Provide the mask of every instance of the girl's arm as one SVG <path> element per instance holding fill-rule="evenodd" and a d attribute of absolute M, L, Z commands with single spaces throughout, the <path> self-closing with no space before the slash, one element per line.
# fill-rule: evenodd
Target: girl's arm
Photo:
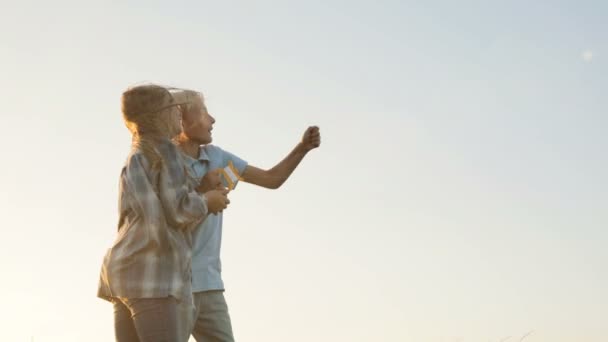
<path fill-rule="evenodd" d="M 163 156 L 164 162 L 160 173 L 158 186 L 160 199 L 164 209 L 167 222 L 173 227 L 181 229 L 189 228 L 205 219 L 208 214 L 212 213 L 214 214 L 226 208 L 229 202 L 226 190 L 210 189 L 203 194 L 203 191 L 195 191 L 195 184 L 188 184 L 189 180 L 187 177 L 186 165 L 183 159 L 183 155 L 175 145 L 171 143 L 160 145 L 159 151 Z"/>
<path fill-rule="evenodd" d="M 123 177 L 128 186 L 132 196 L 136 201 L 143 217 L 150 224 L 159 227 L 163 227 L 165 222 L 176 229 L 184 229 L 205 219 L 209 212 L 206 197 L 193 190 L 189 189 L 186 182 L 185 170 L 181 164 L 175 164 L 176 160 L 164 159 L 160 170 L 151 170 L 146 159 L 142 154 L 136 153 L 128 161 Z"/>

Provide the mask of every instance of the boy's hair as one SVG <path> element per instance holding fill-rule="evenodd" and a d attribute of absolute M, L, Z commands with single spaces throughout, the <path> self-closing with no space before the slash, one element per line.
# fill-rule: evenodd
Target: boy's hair
<path fill-rule="evenodd" d="M 180 107 L 184 113 L 188 113 L 193 110 L 198 106 L 204 103 L 204 98 L 202 93 L 194 90 L 186 89 L 172 88 L 171 93 L 176 100 L 181 103 Z"/>
<path fill-rule="evenodd" d="M 173 107 L 184 104 L 177 101 L 171 94 L 167 88 L 153 84 L 146 84 L 132 87 L 123 92 L 121 99 L 121 105 L 123 118 L 127 127 L 132 134 L 133 148 L 140 148 L 146 158 L 153 168 L 159 168 L 163 162 L 162 158 L 155 148 L 158 141 L 163 138 L 171 138 L 170 118 L 169 113 L 174 109 Z"/>

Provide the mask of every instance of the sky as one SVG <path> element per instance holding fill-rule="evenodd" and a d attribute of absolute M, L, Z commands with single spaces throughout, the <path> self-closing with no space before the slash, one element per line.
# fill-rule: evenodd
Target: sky
<path fill-rule="evenodd" d="M 282 1 L 0 1 L 0 69 L 3 166 L 0 170 L 3 246 L 0 250 L 1 341 L 111 341 L 113 337 L 112 305 L 95 297 L 101 261 L 116 235 L 118 176 L 130 148 L 130 137 L 120 117 L 120 92 L 135 83 L 153 82 L 203 91 L 209 110 L 216 119 L 213 143 L 261 168 L 271 168 L 295 146 L 308 125 L 320 125 L 323 145 L 310 153 L 280 190 L 267 190 L 243 183 L 230 195 L 231 203 L 224 216 L 223 275 L 236 340 L 243 341 L 397 341 L 416 342 L 521 341 L 532 342 L 607 341 L 608 270 L 608 134 L 608 3 L 604 1 Z"/>

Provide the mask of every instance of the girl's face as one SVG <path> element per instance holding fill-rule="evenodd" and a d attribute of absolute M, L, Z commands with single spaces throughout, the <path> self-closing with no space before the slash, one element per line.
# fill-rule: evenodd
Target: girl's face
<path fill-rule="evenodd" d="M 199 103 L 195 104 L 189 112 L 183 113 L 182 121 L 183 133 L 188 139 L 202 145 L 212 143 L 212 131 L 215 120 L 209 113 L 205 105 L 201 100 Z"/>

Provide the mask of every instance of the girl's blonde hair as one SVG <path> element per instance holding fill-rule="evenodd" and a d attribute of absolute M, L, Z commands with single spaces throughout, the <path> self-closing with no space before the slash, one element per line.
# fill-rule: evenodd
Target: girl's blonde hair
<path fill-rule="evenodd" d="M 123 118 L 127 127 L 132 134 L 132 143 L 134 148 L 139 148 L 142 152 L 152 167 L 156 169 L 162 165 L 163 159 L 156 149 L 156 145 L 163 139 L 171 139 L 176 132 L 172 132 L 171 119 L 170 115 L 177 105 L 185 105 L 185 103 L 176 101 L 167 88 L 153 84 L 146 84 L 133 87 L 128 89 L 122 94 L 121 103 Z"/>

